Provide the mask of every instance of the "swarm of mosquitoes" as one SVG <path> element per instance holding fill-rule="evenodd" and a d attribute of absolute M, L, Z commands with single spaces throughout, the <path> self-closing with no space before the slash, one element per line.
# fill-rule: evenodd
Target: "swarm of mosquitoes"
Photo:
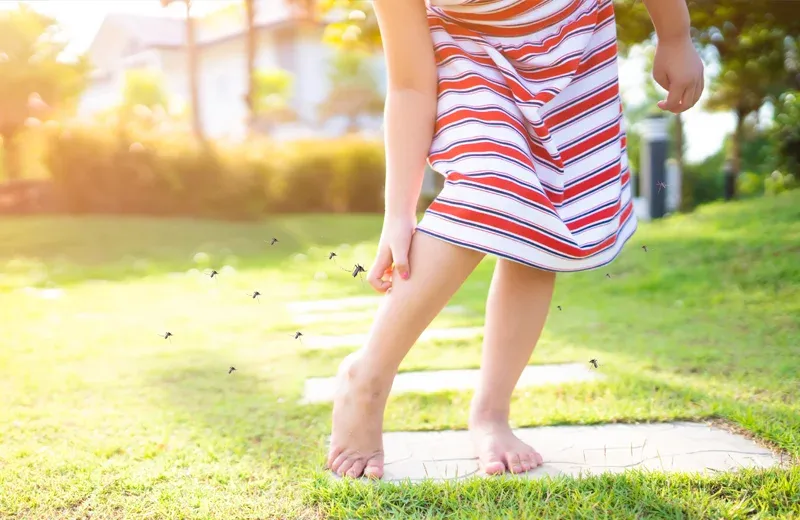
<path fill-rule="evenodd" d="M 331 251 L 328 255 L 328 260 L 332 261 L 341 269 L 350 273 L 354 279 L 360 275 L 363 283 L 363 275 L 366 271 L 365 267 L 357 262 L 352 268 L 341 267 L 335 259 L 338 256 L 336 252 Z M 209 269 L 204 272 L 210 279 L 218 280 L 220 273 L 214 269 Z M 247 293 L 250 298 L 257 301 L 262 294 L 259 290 Z M 167 331 L 159 336 L 171 342 L 174 335 L 171 331 Z M 290 335 L 296 340 L 302 342 L 303 333 L 300 330 Z M 274 237 L 266 241 L 270 246 L 274 246 L 280 242 L 278 238 Z M 238 370 L 233 366 L 229 366 L 228 371 L 229 375 Z"/>
<path fill-rule="evenodd" d="M 351 268 L 346 268 L 340 265 L 335 259 L 338 256 L 336 252 L 332 251 L 328 255 L 328 260 L 333 261 L 336 266 L 349 273 L 354 278 L 361 276 L 362 284 L 364 280 L 363 275 L 366 271 L 363 265 L 357 263 Z M 211 269 L 205 273 L 212 279 L 217 280 L 219 275 L 217 270 Z M 247 293 L 248 296 L 255 301 L 263 294 L 255 289 L 252 293 Z M 290 335 L 296 340 L 302 342 L 303 333 L 300 330 Z M 171 332 L 167 331 L 163 334 L 159 334 L 159 336 L 171 342 L 171 338 L 175 335 Z M 279 239 L 273 236 L 270 240 L 266 241 L 271 247 L 280 242 Z M 590 359 L 589 364 L 596 369 L 600 367 L 597 359 Z M 228 370 L 229 375 L 237 370 L 234 366 L 230 366 Z M 660 190 L 668 186 L 661 181 L 658 185 Z M 648 250 L 646 245 L 640 246 L 646 254 Z M 606 278 L 611 279 L 612 277 L 610 273 L 605 273 Z M 561 305 L 556 305 L 559 311 L 563 310 Z"/>

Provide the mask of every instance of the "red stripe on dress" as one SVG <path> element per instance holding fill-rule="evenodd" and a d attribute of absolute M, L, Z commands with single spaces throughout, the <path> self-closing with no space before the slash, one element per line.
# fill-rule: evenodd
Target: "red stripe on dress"
<path fill-rule="evenodd" d="M 507 233 L 536 243 L 565 255 L 580 259 L 585 259 L 613 245 L 616 240 L 616 235 L 610 237 L 595 246 L 588 248 L 582 248 L 567 244 L 535 229 L 496 215 L 489 214 L 470 208 L 449 205 L 440 201 L 436 200 L 428 207 L 433 211 L 471 222 L 474 222 L 485 226 L 503 231 Z"/>

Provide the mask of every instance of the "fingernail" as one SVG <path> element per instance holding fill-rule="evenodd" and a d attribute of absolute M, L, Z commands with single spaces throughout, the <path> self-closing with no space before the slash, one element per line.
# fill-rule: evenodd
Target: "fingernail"
<path fill-rule="evenodd" d="M 409 277 L 410 276 L 408 272 L 402 272 L 401 274 L 401 278 L 404 278 L 402 279 L 407 280 Z"/>

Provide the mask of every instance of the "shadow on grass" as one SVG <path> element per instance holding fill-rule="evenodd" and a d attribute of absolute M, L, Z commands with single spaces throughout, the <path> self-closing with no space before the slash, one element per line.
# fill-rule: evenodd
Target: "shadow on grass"
<path fill-rule="evenodd" d="M 110 217 L 4 218 L 0 227 L 0 261 L 7 281 L 0 280 L 0 288 L 17 280 L 14 286 L 28 285 L 39 286 L 50 284 L 67 285 L 93 279 L 116 281 L 135 279 L 172 272 L 184 272 L 192 268 L 218 268 L 227 264 L 239 269 L 276 267 L 292 255 L 299 253 L 307 254 L 309 247 L 320 247 L 320 260 L 339 245 L 378 241 L 381 225 L 380 217 L 373 215 L 299 215 L 275 217 L 261 222 L 237 223 L 203 220 Z M 279 238 L 278 244 L 270 245 L 272 237 Z M 195 257 L 199 253 L 205 253 L 207 258 Z"/>
<path fill-rule="evenodd" d="M 305 408 L 297 406 L 297 374 L 279 372 L 270 368 L 270 361 L 238 360 L 235 373 L 228 374 L 229 361 L 218 354 L 206 353 L 204 363 L 148 371 L 144 376 L 144 385 L 154 390 L 153 395 L 162 406 L 173 412 L 167 415 L 176 425 L 194 432 L 194 437 L 218 452 L 220 458 L 252 457 L 271 470 L 298 478 L 322 467 L 322 447 L 329 431 L 330 408 Z"/>

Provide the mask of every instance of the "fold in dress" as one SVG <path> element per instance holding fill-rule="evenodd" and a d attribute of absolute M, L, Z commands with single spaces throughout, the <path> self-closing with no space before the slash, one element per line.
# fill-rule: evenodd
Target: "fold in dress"
<path fill-rule="evenodd" d="M 430 0 L 428 18 L 435 49 L 439 82 L 437 122 L 428 160 L 433 169 L 446 177 L 444 187 L 421 219 L 417 230 L 446 241 L 548 271 L 580 271 L 600 267 L 612 261 L 636 229 L 618 78 L 616 28 L 612 0 Z"/>

